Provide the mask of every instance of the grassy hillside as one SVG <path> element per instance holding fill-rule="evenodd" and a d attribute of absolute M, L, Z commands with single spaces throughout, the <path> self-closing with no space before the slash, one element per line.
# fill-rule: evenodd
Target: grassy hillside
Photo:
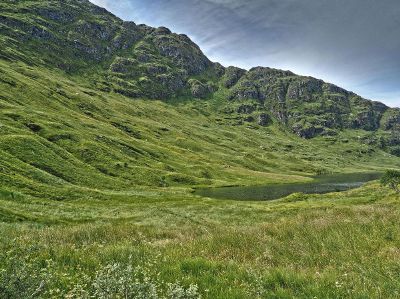
<path fill-rule="evenodd" d="M 86 1 L 3 1 L 0 5 L 0 298 L 396 298 L 400 296 L 399 231 L 399 196 L 375 182 L 352 191 L 322 195 L 294 194 L 279 200 L 267 202 L 217 200 L 195 196 L 192 188 L 308 181 L 316 174 L 373 171 L 399 167 L 399 111 L 368 100 L 321 81 L 267 68 L 258 68 L 248 71 L 213 64 L 187 36 L 174 34 L 165 28 L 154 28 L 123 21 Z"/>
<path fill-rule="evenodd" d="M 129 190 L 138 185 L 159 187 L 176 186 L 259 184 L 270 182 L 299 180 L 301 176 L 330 172 L 346 172 L 379 169 L 399 165 L 399 160 L 373 145 L 360 144 L 360 140 L 369 138 L 371 133 L 364 131 L 343 131 L 339 137 L 321 137 L 311 140 L 300 139 L 276 125 L 265 127 L 248 123 L 239 114 L 228 117 L 219 111 L 227 104 L 221 96 L 205 101 L 179 99 L 164 101 L 131 99 L 118 95 L 94 90 L 87 86 L 84 79 L 64 78 L 61 72 L 2 61 L 1 95 L 1 141 L 2 189 L 39 197 L 59 199 L 89 197 L 99 190 Z"/>

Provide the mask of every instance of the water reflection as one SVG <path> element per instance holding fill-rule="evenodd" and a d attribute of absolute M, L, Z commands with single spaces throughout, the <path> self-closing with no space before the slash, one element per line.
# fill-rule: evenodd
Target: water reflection
<path fill-rule="evenodd" d="M 287 196 L 293 193 L 320 194 L 334 192 L 339 192 L 357 188 L 369 181 L 380 179 L 381 173 L 348 173 L 346 174 L 337 174 L 323 175 L 314 177 L 314 181 L 306 183 L 273 184 L 262 186 L 231 187 L 213 188 L 202 188 L 195 191 L 197 195 L 219 199 L 244 200 L 257 200 L 261 201 L 266 200 L 273 200 Z"/>

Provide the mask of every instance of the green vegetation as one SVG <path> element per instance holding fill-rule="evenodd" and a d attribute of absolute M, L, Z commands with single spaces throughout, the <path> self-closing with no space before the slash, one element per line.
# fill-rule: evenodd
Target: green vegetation
<path fill-rule="evenodd" d="M 246 71 L 211 63 L 187 36 L 172 34 L 166 27 L 157 29 L 122 21 L 87 1 L 62 1 L 3 1 L 0 5 L 0 298 L 199 298 L 396 298 L 400 296 L 400 253 L 399 198 L 396 192 L 375 182 L 351 191 L 321 195 L 292 194 L 286 198 L 266 202 L 218 200 L 197 196 L 192 191 L 198 187 L 239 186 L 308 182 L 317 174 L 364 172 L 381 172 L 389 168 L 400 168 L 399 111 L 364 99 L 316 79 L 300 77 L 288 72 L 262 68 Z"/>
<path fill-rule="evenodd" d="M 381 179 L 381 184 L 384 186 L 388 186 L 392 189 L 396 191 L 398 193 L 400 193 L 399 184 L 400 186 L 400 172 L 395 170 L 387 170 Z"/>
<path fill-rule="evenodd" d="M 80 298 L 70 295 L 82 288 L 94 295 L 96 282 L 100 279 L 112 282 L 124 277 L 126 271 L 149 277 L 143 288 L 151 284 L 166 291 L 169 283 L 178 284 L 186 289 L 196 284 L 203 298 L 307 298 L 311 297 L 324 298 L 396 298 L 400 295 L 399 280 L 399 211 L 400 197 L 374 183 L 353 191 L 323 195 L 309 195 L 270 202 L 252 202 L 220 201 L 195 197 L 180 189 L 166 189 L 148 190 L 137 195 L 117 193 L 109 194 L 107 199 L 53 201 L 42 199 L 4 197 L 1 201 L 2 212 L 0 264 L 3 272 L 1 285 L 10 290 L 18 283 L 18 292 L 34 292 L 45 280 L 41 295 L 45 298 L 54 297 Z M 109 288 L 118 289 L 118 285 L 108 285 Z M 20 293 L 10 297 L 18 299 Z"/>

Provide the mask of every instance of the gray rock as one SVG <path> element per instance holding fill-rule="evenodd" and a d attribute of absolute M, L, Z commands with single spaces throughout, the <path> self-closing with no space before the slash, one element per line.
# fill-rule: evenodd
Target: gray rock
<path fill-rule="evenodd" d="M 325 130 L 321 127 L 317 127 L 313 125 L 309 124 L 302 124 L 296 123 L 292 128 L 295 133 L 300 137 L 302 138 L 309 139 L 313 138 L 323 132 Z"/>
<path fill-rule="evenodd" d="M 209 84 L 205 84 L 197 80 L 193 79 L 192 79 L 188 81 L 192 95 L 196 98 L 200 98 L 202 99 L 208 97 L 214 90 L 214 88 Z"/>
<path fill-rule="evenodd" d="M 229 97 L 232 101 L 233 99 L 240 100 L 247 100 L 254 99 L 259 100 L 260 96 L 259 91 L 257 85 L 250 81 L 245 80 L 247 81 L 242 81 L 233 88 Z"/>
<path fill-rule="evenodd" d="M 244 104 L 240 105 L 237 109 L 237 113 L 244 114 L 250 114 L 254 112 L 257 108 L 256 105 L 247 104 Z"/>
<path fill-rule="evenodd" d="M 161 27 L 157 28 L 154 32 L 155 35 L 168 35 L 172 33 L 168 28 L 164 27 Z"/>
<path fill-rule="evenodd" d="M 265 113 L 261 113 L 258 118 L 258 124 L 261 126 L 267 126 L 271 121 L 271 120 L 268 114 Z"/>
<path fill-rule="evenodd" d="M 400 125 L 400 109 L 396 108 L 398 109 L 389 109 L 384 116 L 382 120 L 382 126 L 384 130 L 388 130 L 397 129 Z"/>
<path fill-rule="evenodd" d="M 204 55 L 198 46 L 189 39 L 180 35 L 176 34 L 160 34 L 155 32 L 148 36 L 152 41 L 161 55 L 170 58 L 174 63 L 178 67 L 187 71 L 189 75 L 197 75 L 212 67 L 213 65 L 209 59 Z"/>
<path fill-rule="evenodd" d="M 230 88 L 235 85 L 246 72 L 246 70 L 231 66 L 227 68 L 226 68 L 224 76 L 222 81 L 223 85 L 227 88 Z"/>
<path fill-rule="evenodd" d="M 244 121 L 249 122 L 254 122 L 255 120 L 253 116 L 246 116 L 244 119 Z"/>
<path fill-rule="evenodd" d="M 302 99 L 307 101 L 311 100 L 313 95 L 322 93 L 322 87 L 324 83 L 323 81 L 312 78 L 303 78 L 299 80 L 297 80 L 289 84 L 288 91 L 287 95 L 289 99 L 296 100 Z"/>

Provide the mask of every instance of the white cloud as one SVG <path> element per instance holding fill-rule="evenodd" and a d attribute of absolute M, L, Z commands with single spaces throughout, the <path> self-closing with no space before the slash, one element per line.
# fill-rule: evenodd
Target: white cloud
<path fill-rule="evenodd" d="M 107 0 L 88 0 L 91 2 L 96 5 L 103 7 L 107 9 L 109 9 L 109 2 L 111 1 Z"/>

